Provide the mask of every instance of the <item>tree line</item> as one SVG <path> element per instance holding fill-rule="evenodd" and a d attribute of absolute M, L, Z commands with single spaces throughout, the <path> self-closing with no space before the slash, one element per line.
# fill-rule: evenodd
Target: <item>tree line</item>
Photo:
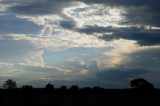
<path fill-rule="evenodd" d="M 131 89 L 154 89 L 154 85 L 149 82 L 146 80 L 142 78 L 137 78 L 139 79 L 134 79 L 130 81 L 130 85 Z M 3 87 L 5 89 L 13 89 L 17 88 L 17 84 L 16 81 L 12 80 L 13 79 L 8 79 L 8 80 L 4 82 Z M 55 89 L 54 85 L 50 83 L 48 83 L 45 87 L 46 89 L 51 90 Z M 78 89 L 77 90 L 80 88 L 76 85 L 72 85 L 70 89 L 74 90 Z M 24 85 L 21 87 L 25 89 L 26 88 L 33 88 L 32 85 Z M 59 88 L 62 90 L 67 90 L 67 86 L 64 85 Z M 93 89 L 102 89 L 102 88 L 98 86 L 94 86 L 96 87 L 93 87 Z M 86 87 L 83 89 L 91 89 L 90 87 Z"/>

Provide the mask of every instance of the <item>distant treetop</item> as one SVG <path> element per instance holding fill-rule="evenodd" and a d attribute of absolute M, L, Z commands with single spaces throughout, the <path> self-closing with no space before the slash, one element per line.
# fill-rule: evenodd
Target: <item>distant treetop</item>
<path fill-rule="evenodd" d="M 8 89 L 10 89 L 17 88 L 16 83 L 16 81 L 11 80 L 13 79 L 9 79 L 6 81 L 5 82 L 3 85 L 3 88 Z"/>
<path fill-rule="evenodd" d="M 132 89 L 143 89 L 147 90 L 150 89 L 154 89 L 154 85 L 150 83 L 146 80 L 142 78 L 138 78 L 138 79 L 131 80 L 130 85 L 131 83 L 130 87 L 131 85 Z"/>

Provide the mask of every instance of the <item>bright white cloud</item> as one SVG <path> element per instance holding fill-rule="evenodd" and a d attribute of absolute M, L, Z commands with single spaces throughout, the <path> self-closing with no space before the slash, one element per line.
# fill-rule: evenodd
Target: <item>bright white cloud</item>
<path fill-rule="evenodd" d="M 105 51 L 107 52 L 103 53 L 111 59 L 106 63 L 107 67 L 115 68 L 121 66 L 125 68 L 134 68 L 151 69 L 149 70 L 153 69 L 156 70 L 159 66 L 158 67 L 157 62 L 159 62 L 159 58 L 157 54 L 158 54 L 160 47 L 160 46 L 139 46 L 135 41 L 125 40 L 117 40 L 119 41 L 114 41 L 116 44 L 115 48 L 114 48 L 110 51 Z"/>
<path fill-rule="evenodd" d="M 109 26 L 120 26 L 119 23 L 120 23 L 126 18 L 122 15 L 125 13 L 125 9 L 121 7 L 113 7 L 100 4 L 88 5 L 82 3 L 81 5 L 77 6 L 75 6 L 67 8 L 64 9 L 63 13 L 69 17 L 73 18 L 77 24 L 79 28 L 80 27 L 84 26 L 83 27 L 86 25 L 94 25 L 106 27 Z"/>
<path fill-rule="evenodd" d="M 109 62 L 107 63 L 106 63 L 108 67 L 115 67 L 120 64 L 124 61 L 126 60 L 128 54 L 133 52 L 137 47 L 138 46 L 135 41 L 123 40 L 117 40 L 119 41 L 114 41 L 116 46 L 110 51 L 106 51 L 104 54 L 110 58 L 111 58 Z"/>

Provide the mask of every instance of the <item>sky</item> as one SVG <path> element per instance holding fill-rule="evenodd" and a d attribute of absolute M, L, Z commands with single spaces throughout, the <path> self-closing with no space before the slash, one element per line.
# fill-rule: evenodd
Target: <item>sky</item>
<path fill-rule="evenodd" d="M 160 0 L 0 0 L 0 87 L 8 79 L 12 79 L 16 81 L 18 86 L 27 85 L 33 85 L 33 87 L 43 87 L 50 82 L 56 87 L 60 87 L 62 85 L 68 85 L 66 86 L 76 85 L 83 87 L 90 86 L 88 87 L 99 86 L 109 88 L 128 88 L 131 80 L 138 78 L 143 78 L 154 84 L 156 88 L 160 88 L 160 44 Z"/>

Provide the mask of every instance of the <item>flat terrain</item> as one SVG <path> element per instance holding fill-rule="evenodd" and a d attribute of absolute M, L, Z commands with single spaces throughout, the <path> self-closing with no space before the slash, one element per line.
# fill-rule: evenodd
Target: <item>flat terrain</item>
<path fill-rule="evenodd" d="M 139 91 L 123 90 L 106 90 L 102 92 L 98 93 L 93 92 L 89 94 L 84 93 L 79 91 L 75 93 L 62 93 L 55 91 L 57 92 L 46 92 L 43 90 L 35 90 L 27 92 L 26 92 L 19 90 L 10 91 L 8 90 L 1 90 L 0 101 L 0 106 L 25 106 L 31 105 L 36 106 L 108 106 L 115 105 L 122 106 L 126 105 L 131 106 L 160 106 L 160 90 L 148 91 L 143 92 Z"/>

